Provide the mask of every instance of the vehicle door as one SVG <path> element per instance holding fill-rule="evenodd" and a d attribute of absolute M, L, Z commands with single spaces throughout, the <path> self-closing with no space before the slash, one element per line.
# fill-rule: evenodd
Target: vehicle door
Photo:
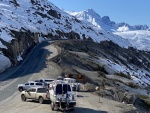
<path fill-rule="evenodd" d="M 35 99 L 36 95 L 36 89 L 34 88 L 29 88 L 26 92 L 26 97 L 30 99 Z"/>
<path fill-rule="evenodd" d="M 31 82 L 29 85 L 30 87 L 34 87 L 35 83 Z"/>
<path fill-rule="evenodd" d="M 25 85 L 24 89 L 26 90 L 30 87 L 29 83 L 25 83 Z"/>
<path fill-rule="evenodd" d="M 73 88 L 74 85 L 74 80 L 72 79 L 70 79 L 70 83 Z"/>

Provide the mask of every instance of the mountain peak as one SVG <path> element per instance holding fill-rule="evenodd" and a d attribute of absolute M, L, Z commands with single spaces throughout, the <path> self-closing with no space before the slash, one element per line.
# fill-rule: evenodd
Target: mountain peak
<path fill-rule="evenodd" d="M 91 18 L 95 18 L 97 20 L 101 20 L 101 16 L 97 13 L 91 8 L 88 9 L 84 11 L 83 11 L 81 15 L 79 14 L 81 17 L 83 14 Z"/>
<path fill-rule="evenodd" d="M 97 13 L 91 8 L 90 8 L 85 11 L 87 12 L 93 12 Z"/>
<path fill-rule="evenodd" d="M 83 13 L 94 16 L 96 15 L 97 16 L 101 16 L 95 12 L 91 7 L 90 9 L 88 9 L 84 11 L 83 12 Z"/>
<path fill-rule="evenodd" d="M 110 20 L 109 16 L 104 16 L 103 18 L 102 16 L 102 21 L 106 22 L 110 22 Z"/>
<path fill-rule="evenodd" d="M 102 16 L 102 21 L 103 23 L 112 27 L 114 27 L 116 23 L 110 20 L 109 16 L 104 16 L 103 18 Z"/>

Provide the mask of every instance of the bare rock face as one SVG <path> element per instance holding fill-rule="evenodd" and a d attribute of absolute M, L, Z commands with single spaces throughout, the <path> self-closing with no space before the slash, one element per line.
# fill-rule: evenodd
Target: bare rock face
<path fill-rule="evenodd" d="M 13 39 L 12 38 L 11 43 L 9 43 L 1 39 L 0 40 L 8 49 L 2 48 L 0 48 L 0 49 L 3 53 L 5 56 L 9 58 L 13 65 L 16 65 L 18 62 L 18 58 L 17 60 L 18 56 L 20 56 L 25 57 L 29 50 L 31 48 L 37 43 L 39 42 L 38 35 L 38 33 L 32 33 L 29 31 L 20 32 L 14 31 L 12 30 L 11 32 L 13 36 L 14 34 L 15 39 Z"/>
<path fill-rule="evenodd" d="M 60 14 L 54 10 L 53 11 L 52 9 L 48 11 L 48 14 L 58 19 L 60 19 L 61 15 L 62 14 Z"/>

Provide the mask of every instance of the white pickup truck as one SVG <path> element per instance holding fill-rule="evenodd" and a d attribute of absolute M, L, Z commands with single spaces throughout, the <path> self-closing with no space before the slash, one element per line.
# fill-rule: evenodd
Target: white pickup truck
<path fill-rule="evenodd" d="M 49 100 L 49 93 L 47 89 L 42 87 L 33 87 L 31 88 L 30 88 L 27 90 L 21 92 L 21 99 L 22 101 L 26 101 L 27 99 L 38 100 L 40 104 L 41 102 L 41 105 L 44 101 Z"/>
<path fill-rule="evenodd" d="M 63 83 L 59 82 L 55 82 L 54 84 L 54 81 L 50 88 L 49 93 L 51 95 L 49 95 L 51 103 L 51 106 L 52 110 L 57 110 L 59 109 L 64 111 L 67 110 L 74 110 L 74 108 L 76 105 L 76 96 L 77 95 L 73 94 L 72 87 L 71 88 L 70 84 L 62 82 Z"/>
<path fill-rule="evenodd" d="M 76 79 L 72 78 L 64 78 L 64 81 L 65 83 L 69 83 L 72 87 L 74 91 L 80 91 L 80 83 L 78 83 L 77 84 Z"/>

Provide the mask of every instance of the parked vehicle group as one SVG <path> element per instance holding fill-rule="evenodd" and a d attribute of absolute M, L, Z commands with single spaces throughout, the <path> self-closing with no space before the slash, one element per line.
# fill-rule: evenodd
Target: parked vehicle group
<path fill-rule="evenodd" d="M 24 84 L 20 84 L 18 85 L 18 89 L 21 93 L 21 100 L 23 101 L 27 101 L 25 100 L 30 99 L 35 100 L 42 104 L 43 103 L 46 101 L 49 101 L 51 104 L 51 109 L 54 110 L 64 110 L 62 111 L 69 110 L 74 110 L 74 108 L 76 105 L 76 99 L 77 95 L 72 91 L 80 91 L 80 83 L 76 83 L 76 79 L 72 78 L 66 78 L 62 79 L 63 78 L 59 79 L 41 79 L 33 81 L 30 81 Z"/>

